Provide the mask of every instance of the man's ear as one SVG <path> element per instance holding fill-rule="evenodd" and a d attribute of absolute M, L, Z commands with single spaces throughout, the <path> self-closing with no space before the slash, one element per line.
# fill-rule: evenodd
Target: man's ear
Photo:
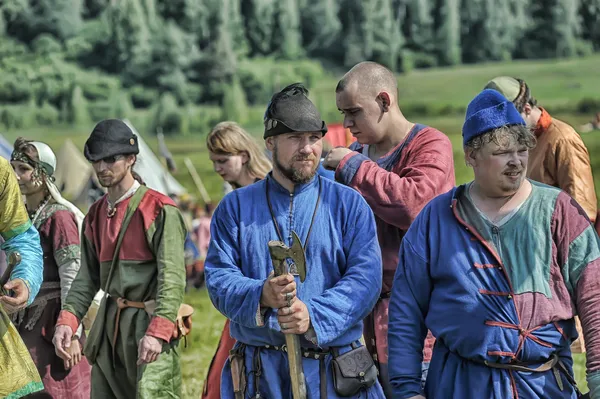
<path fill-rule="evenodd" d="M 476 157 L 476 153 L 475 151 L 471 149 L 465 148 L 464 151 L 464 156 L 465 162 L 467 166 L 472 167 L 476 166 L 477 161 Z"/>
<path fill-rule="evenodd" d="M 380 92 L 376 98 L 376 100 L 380 105 L 381 108 L 383 112 L 388 112 L 391 106 L 391 98 L 388 92 L 382 91 L 384 92 Z"/>
<path fill-rule="evenodd" d="M 275 137 L 271 136 L 272 137 L 267 137 L 265 140 L 265 144 L 267 149 L 272 152 L 274 148 L 275 144 L 274 145 L 275 139 Z"/>

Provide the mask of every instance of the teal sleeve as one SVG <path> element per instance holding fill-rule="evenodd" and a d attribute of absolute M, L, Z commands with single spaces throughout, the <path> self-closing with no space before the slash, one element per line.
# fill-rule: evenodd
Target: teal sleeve
<path fill-rule="evenodd" d="M 43 256 L 39 234 L 33 225 L 30 224 L 28 229 L 23 232 L 16 235 L 4 242 L 1 247 L 6 253 L 7 257 L 13 252 L 18 252 L 21 256 L 21 261 L 15 268 L 11 274 L 10 279 L 22 279 L 28 286 L 30 293 L 27 304 L 29 305 L 33 302 L 39 291 L 43 280 Z"/>

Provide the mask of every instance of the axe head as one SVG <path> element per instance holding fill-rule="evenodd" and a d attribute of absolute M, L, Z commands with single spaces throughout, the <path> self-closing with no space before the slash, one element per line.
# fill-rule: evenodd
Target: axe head
<path fill-rule="evenodd" d="M 300 240 L 296 232 L 292 231 L 292 247 L 289 249 L 291 254 L 290 257 L 296 266 L 297 271 L 299 275 L 301 282 L 304 282 L 306 277 L 306 261 L 304 249 Z"/>
<path fill-rule="evenodd" d="M 296 233 L 292 230 L 292 246 L 290 247 L 286 246 L 282 241 L 270 241 L 268 245 L 271 257 L 274 262 L 275 270 L 275 275 L 280 275 L 283 273 L 278 270 L 281 262 L 287 259 L 291 259 L 295 266 L 301 281 L 304 282 L 306 277 L 306 262 L 304 250 L 301 242 Z"/>

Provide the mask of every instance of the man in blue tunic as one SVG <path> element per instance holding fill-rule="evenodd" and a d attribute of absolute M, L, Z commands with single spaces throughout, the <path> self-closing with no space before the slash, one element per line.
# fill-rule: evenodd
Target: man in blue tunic
<path fill-rule="evenodd" d="M 589 219 L 579 204 L 562 190 L 526 179 L 530 149 L 536 145 L 536 139 L 513 104 L 496 91 L 487 89 L 483 91 L 469 104 L 463 129 L 465 160 L 474 170 L 474 180 L 432 200 L 416 218 L 402 241 L 389 310 L 389 341 L 390 377 L 395 399 L 417 398 L 442 399 L 575 399 L 580 397 L 573 376 L 570 345 L 577 336 L 573 316 L 579 315 L 588 349 L 587 376 L 591 399 L 600 399 L 600 248 L 600 242 Z M 423 394 L 421 390 L 421 352 L 428 328 L 437 338 Z"/>
<path fill-rule="evenodd" d="M 307 385 L 307 399 L 339 398 L 340 384 L 359 386 L 348 398 L 384 398 L 372 360 L 359 341 L 362 333 L 362 320 L 372 309 L 380 293 L 382 274 L 382 264 L 373 214 L 365 201 L 357 192 L 316 174 L 322 150 L 322 138 L 327 129 L 317 109 L 308 98 L 306 89 L 301 84 L 293 84 L 274 95 L 266 111 L 264 136 L 267 148 L 273 153 L 273 170 L 266 179 L 228 194 L 215 211 L 211 228 L 212 238 L 205 265 L 206 283 L 213 304 L 231 320 L 231 334 L 238 342 L 223 370 L 221 388 L 222 398 L 234 398 L 234 391 L 245 391 L 245 397 L 292 398 L 292 389 L 284 334 L 299 334 L 302 350 L 302 364 Z M 292 232 L 296 233 L 302 244 L 306 258 L 306 279 L 302 282 L 292 274 L 273 277 L 273 266 L 267 243 L 275 239 L 292 247 Z M 333 377 L 337 356 L 353 357 L 365 369 L 357 370 L 352 382 Z"/>

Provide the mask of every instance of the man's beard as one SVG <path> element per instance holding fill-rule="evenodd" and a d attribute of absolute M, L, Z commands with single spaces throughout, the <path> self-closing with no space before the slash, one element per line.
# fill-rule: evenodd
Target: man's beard
<path fill-rule="evenodd" d="M 296 161 L 312 160 L 314 164 L 313 168 L 308 172 L 304 170 L 300 169 L 293 168 L 292 166 L 287 166 L 283 165 L 280 161 L 277 154 L 277 147 L 275 147 L 273 151 L 273 162 L 275 167 L 287 178 L 295 184 L 304 184 L 310 181 L 315 175 L 319 164 L 317 159 L 313 156 L 296 156 L 291 159 L 290 165 L 291 165 Z"/>
<path fill-rule="evenodd" d="M 116 174 L 111 172 L 104 180 L 99 177 L 101 176 L 97 176 L 99 182 L 102 187 L 109 188 L 118 185 L 123 179 L 126 175 L 127 173 L 127 169 L 125 169 L 122 174 Z"/>

